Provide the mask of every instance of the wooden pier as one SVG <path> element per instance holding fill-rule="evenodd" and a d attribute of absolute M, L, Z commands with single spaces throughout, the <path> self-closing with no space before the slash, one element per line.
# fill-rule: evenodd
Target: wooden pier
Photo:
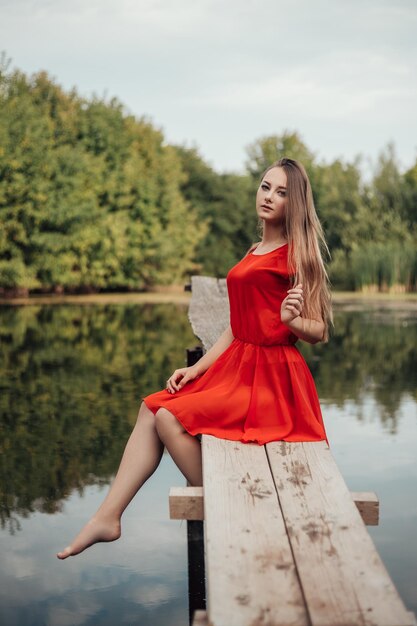
<path fill-rule="evenodd" d="M 200 546 L 200 557 L 189 551 L 190 577 L 198 576 L 195 559 L 205 563 L 205 603 L 201 599 L 201 580 L 190 580 L 190 587 L 200 588 L 197 604 L 192 605 L 192 626 L 417 626 L 414 614 L 406 609 L 383 563 L 365 526 L 378 523 L 379 503 L 375 493 L 350 493 L 325 441 L 296 443 L 279 441 L 262 446 L 225 440 L 202 434 L 203 487 L 175 487 L 170 490 L 170 518 L 189 520 L 189 537 L 198 537 L 204 524 L 204 549 Z M 195 333 L 208 350 L 230 321 L 225 281 L 207 277 L 193 277 L 189 317 Z"/>

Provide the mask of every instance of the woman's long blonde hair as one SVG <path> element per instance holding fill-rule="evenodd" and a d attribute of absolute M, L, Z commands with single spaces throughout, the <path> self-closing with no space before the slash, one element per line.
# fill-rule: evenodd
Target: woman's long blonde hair
<path fill-rule="evenodd" d="M 327 342 L 329 338 L 329 327 L 333 322 L 333 318 L 329 278 L 324 263 L 322 253 L 326 253 L 330 259 L 330 254 L 319 219 L 316 213 L 310 181 L 303 165 L 299 162 L 289 158 L 283 157 L 267 168 L 262 175 L 261 181 L 268 171 L 276 167 L 282 167 L 287 177 L 287 202 L 286 209 L 285 234 L 288 244 L 288 266 L 293 286 L 302 282 L 304 293 L 304 303 L 302 316 L 308 319 L 314 319 L 318 316 L 323 320 L 325 327 L 322 341 Z M 260 219 L 261 229 L 263 224 Z"/>

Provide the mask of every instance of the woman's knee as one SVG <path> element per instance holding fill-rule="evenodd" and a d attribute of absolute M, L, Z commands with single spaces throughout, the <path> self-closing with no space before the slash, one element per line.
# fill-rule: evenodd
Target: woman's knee
<path fill-rule="evenodd" d="M 183 431 L 184 429 L 173 414 L 169 411 L 161 406 L 155 414 L 155 422 L 157 430 L 160 430 L 164 428 L 171 428 L 173 427 L 178 429 L 178 431 Z"/>
<path fill-rule="evenodd" d="M 147 406 L 143 400 L 140 406 L 137 418 L 137 421 L 149 421 L 155 424 L 155 415 Z"/>

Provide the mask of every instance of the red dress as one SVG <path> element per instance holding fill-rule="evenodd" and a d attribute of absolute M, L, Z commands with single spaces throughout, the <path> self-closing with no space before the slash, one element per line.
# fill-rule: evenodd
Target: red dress
<path fill-rule="evenodd" d="M 161 407 L 168 409 L 191 435 L 208 434 L 221 438 L 262 445 L 268 442 L 282 440 L 290 442 L 315 441 L 327 439 L 316 389 L 312 375 L 303 357 L 295 345 L 298 338 L 280 319 L 281 304 L 291 286 L 287 266 L 288 243 L 265 254 L 249 253 L 229 271 L 226 278 L 230 307 L 230 322 L 234 339 L 227 349 L 219 356 L 205 372 L 173 394 L 165 389 L 143 397 L 145 404 L 154 413 Z"/>

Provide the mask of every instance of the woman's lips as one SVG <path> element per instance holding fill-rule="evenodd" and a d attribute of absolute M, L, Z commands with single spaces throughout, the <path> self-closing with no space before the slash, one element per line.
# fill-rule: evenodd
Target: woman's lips
<path fill-rule="evenodd" d="M 261 204 L 261 208 L 267 209 L 268 210 L 272 210 L 272 207 L 268 206 L 263 204 L 262 206 Z"/>

